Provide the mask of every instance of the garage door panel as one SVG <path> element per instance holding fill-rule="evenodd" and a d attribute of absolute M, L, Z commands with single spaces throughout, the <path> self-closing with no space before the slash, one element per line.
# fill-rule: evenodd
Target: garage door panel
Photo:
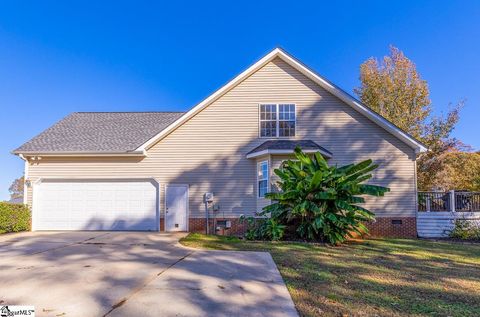
<path fill-rule="evenodd" d="M 92 181 L 84 180 L 43 182 L 35 189 L 37 193 L 34 205 L 34 230 L 158 230 L 157 199 L 158 189 L 152 182 L 146 181 Z"/>

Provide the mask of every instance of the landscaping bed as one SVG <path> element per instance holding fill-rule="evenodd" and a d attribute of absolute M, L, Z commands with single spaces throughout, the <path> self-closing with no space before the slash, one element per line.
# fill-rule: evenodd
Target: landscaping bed
<path fill-rule="evenodd" d="M 182 244 L 191 247 L 209 249 L 265 251 L 270 252 L 278 267 L 285 281 L 299 313 L 305 316 L 480 316 L 480 245 L 409 239 L 376 239 L 361 241 L 352 241 L 337 247 L 320 244 L 295 242 L 251 242 L 232 237 L 210 236 L 192 233 L 181 240 Z"/>

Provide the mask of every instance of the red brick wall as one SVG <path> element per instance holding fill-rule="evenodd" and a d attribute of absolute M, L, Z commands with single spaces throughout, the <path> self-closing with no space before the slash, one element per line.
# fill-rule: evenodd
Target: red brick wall
<path fill-rule="evenodd" d="M 244 234 L 246 227 L 246 225 L 240 222 L 238 218 L 216 218 L 216 221 L 228 220 L 231 221 L 231 228 L 223 230 L 216 231 L 216 234 L 226 235 L 230 235 L 239 236 Z M 192 232 L 205 233 L 206 228 L 206 220 L 203 218 L 189 218 L 189 231 Z M 214 220 L 209 218 L 209 226 L 210 234 L 212 234 L 214 229 Z"/>
<path fill-rule="evenodd" d="M 416 217 L 378 217 L 375 222 L 370 223 L 366 224 L 370 232 L 370 236 L 375 237 L 392 237 L 413 238 L 417 238 Z M 397 222 L 401 221 L 401 224 L 395 224 L 391 222 L 393 221 Z"/>
<path fill-rule="evenodd" d="M 392 237 L 413 238 L 417 238 L 416 217 L 380 217 L 374 222 L 366 224 L 370 231 L 370 236 L 375 237 Z M 247 225 L 240 223 L 238 218 L 218 218 L 215 220 L 230 220 L 233 226 L 229 229 L 221 230 L 216 232 L 217 234 L 238 236 L 244 234 Z M 189 218 L 189 231 L 192 232 L 205 233 L 205 218 Z M 209 219 L 210 229 L 210 234 L 213 234 L 213 219 Z M 160 225 L 161 231 L 164 231 L 164 219 L 161 217 Z M 397 221 L 401 221 L 401 224 L 396 224 L 392 223 L 392 220 Z"/>

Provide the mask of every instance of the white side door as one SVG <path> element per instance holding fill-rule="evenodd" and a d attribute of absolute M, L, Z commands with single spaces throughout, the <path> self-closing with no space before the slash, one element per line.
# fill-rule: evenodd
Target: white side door
<path fill-rule="evenodd" d="M 166 185 L 165 193 L 165 231 L 188 231 L 188 185 Z"/>

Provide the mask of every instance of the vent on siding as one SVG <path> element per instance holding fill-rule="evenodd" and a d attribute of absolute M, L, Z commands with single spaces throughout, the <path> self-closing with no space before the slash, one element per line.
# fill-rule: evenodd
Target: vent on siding
<path fill-rule="evenodd" d="M 390 221 L 392 222 L 391 223 L 394 225 L 402 225 L 402 220 L 398 219 L 394 219 Z"/>

